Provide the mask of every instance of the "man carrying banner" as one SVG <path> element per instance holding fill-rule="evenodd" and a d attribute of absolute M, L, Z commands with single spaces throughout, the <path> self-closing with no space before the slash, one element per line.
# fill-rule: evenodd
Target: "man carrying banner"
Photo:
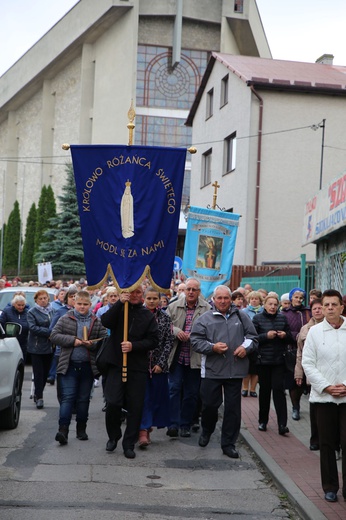
<path fill-rule="evenodd" d="M 127 421 L 122 443 L 125 457 L 130 459 L 135 458 L 134 446 L 137 441 L 141 422 L 148 368 L 148 352 L 157 346 L 159 339 L 157 323 L 153 314 L 143 306 L 143 291 L 141 285 L 130 292 L 121 292 L 119 300 L 101 317 L 102 324 L 111 330 L 111 347 L 108 357 L 109 365 L 104 391 L 106 403 L 106 427 L 109 439 L 106 446 L 106 451 L 114 451 L 121 436 L 121 411 L 126 401 Z M 124 305 L 125 301 L 129 302 L 128 319 L 129 328 L 127 341 L 123 341 L 124 333 Z M 122 376 L 123 353 L 127 353 L 127 381 L 123 383 Z"/>
<path fill-rule="evenodd" d="M 180 298 L 175 302 L 169 305 L 166 312 L 171 318 L 173 325 L 173 333 L 175 337 L 174 345 L 169 358 L 169 366 L 170 370 L 169 379 L 171 424 L 167 431 L 167 435 L 171 437 L 178 437 L 180 428 L 180 437 L 190 437 L 192 420 L 197 405 L 200 383 L 200 355 L 192 351 L 190 340 L 190 332 L 194 321 L 211 308 L 209 304 L 204 300 L 200 293 L 200 282 L 194 278 L 188 278 L 186 281 L 185 296 Z"/>
<path fill-rule="evenodd" d="M 231 301 L 231 290 L 226 286 L 220 285 L 214 289 L 213 298 L 215 309 L 203 314 L 193 325 L 190 338 L 192 347 L 195 352 L 202 354 L 201 372 L 202 432 L 198 442 L 201 447 L 206 447 L 215 429 L 218 418 L 218 410 L 224 399 L 224 409 L 221 436 L 221 447 L 224 454 L 232 458 L 238 458 L 239 454 L 235 447 L 236 442 L 239 434 L 241 421 L 241 392 L 242 380 L 248 373 L 249 362 L 247 356 L 257 348 L 258 341 L 256 331 L 250 318 L 244 314 L 240 318 L 240 314 Z"/>

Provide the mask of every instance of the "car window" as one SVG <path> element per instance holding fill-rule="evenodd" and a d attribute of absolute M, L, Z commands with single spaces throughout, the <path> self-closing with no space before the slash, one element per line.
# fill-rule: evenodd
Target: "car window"
<path fill-rule="evenodd" d="M 0 310 L 3 310 L 12 300 L 16 292 L 18 292 L 18 288 L 17 290 L 9 291 L 4 292 L 0 291 Z M 26 301 L 29 306 L 29 307 L 33 307 L 35 302 L 34 301 L 34 296 L 36 291 L 34 292 L 27 292 L 21 288 L 19 290 L 24 292 L 25 294 Z M 51 303 L 54 299 L 54 294 L 49 293 Z"/>

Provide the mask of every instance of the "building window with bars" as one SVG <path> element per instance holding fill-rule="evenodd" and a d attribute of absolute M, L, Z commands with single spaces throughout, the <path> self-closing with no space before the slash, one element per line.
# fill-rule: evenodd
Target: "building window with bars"
<path fill-rule="evenodd" d="M 211 167 L 212 153 L 212 149 L 207 150 L 202 156 L 202 172 L 201 183 L 201 187 L 203 187 L 211 183 Z"/>
<path fill-rule="evenodd" d="M 234 3 L 234 11 L 239 13 L 243 13 L 243 0 L 235 0 Z"/>
<path fill-rule="evenodd" d="M 206 104 L 207 102 L 206 109 L 206 119 L 210 118 L 213 114 L 213 109 L 214 93 L 214 89 L 212 89 L 207 92 Z"/>
<path fill-rule="evenodd" d="M 220 108 L 221 108 L 228 103 L 228 91 L 229 79 L 229 75 L 227 74 L 221 81 L 221 89 Z"/>
<path fill-rule="evenodd" d="M 236 164 L 236 131 L 230 135 L 224 140 L 224 171 L 223 175 L 224 175 L 235 170 Z"/>

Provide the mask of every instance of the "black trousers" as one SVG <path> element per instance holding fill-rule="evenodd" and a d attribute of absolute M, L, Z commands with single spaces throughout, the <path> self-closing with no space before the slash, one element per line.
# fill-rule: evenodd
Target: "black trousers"
<path fill-rule="evenodd" d="M 310 445 L 319 445 L 318 426 L 317 428 L 316 410 L 315 403 L 309 403 L 309 408 L 310 424 L 311 432 L 310 441 Z"/>
<path fill-rule="evenodd" d="M 224 398 L 224 412 L 221 433 L 221 448 L 234 447 L 239 435 L 241 422 L 241 391 L 242 379 L 202 379 L 201 383 L 200 392 L 202 404 L 202 409 L 201 424 L 204 433 L 211 434 L 214 432 L 218 418 L 218 410 Z"/>
<path fill-rule="evenodd" d="M 36 399 L 42 399 L 44 390 L 48 376 L 51 364 L 53 354 L 31 354 L 32 367 L 34 379 L 35 393 Z"/>
<path fill-rule="evenodd" d="M 269 419 L 271 393 L 273 393 L 273 400 L 277 418 L 278 426 L 287 426 L 287 406 L 284 386 L 285 366 L 283 365 L 258 365 L 259 385 L 259 423 L 263 423 L 267 424 Z"/>
<path fill-rule="evenodd" d="M 127 381 L 122 383 L 122 374 L 120 369 L 115 367 L 111 367 L 108 372 L 105 384 L 104 393 L 107 404 L 105 418 L 108 437 L 112 440 L 119 440 L 121 437 L 121 411 L 125 403 L 127 412 L 126 427 L 122 441 L 123 449 L 133 449 L 138 439 L 139 432 L 142 416 L 147 376 L 147 372 L 131 371 L 127 371 Z"/>
<path fill-rule="evenodd" d="M 315 403 L 316 414 L 319 438 L 320 452 L 320 467 L 322 486 L 324 492 L 333 492 L 337 493 L 339 489 L 339 484 L 338 471 L 335 454 L 335 449 L 340 435 L 340 443 L 342 451 L 342 471 L 343 485 L 342 489 L 343 495 L 346 499 L 346 403 L 338 405 L 333 403 Z"/>

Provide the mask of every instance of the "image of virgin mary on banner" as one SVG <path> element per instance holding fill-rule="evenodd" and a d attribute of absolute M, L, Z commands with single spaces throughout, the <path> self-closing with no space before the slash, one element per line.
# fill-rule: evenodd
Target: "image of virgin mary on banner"
<path fill-rule="evenodd" d="M 185 276 L 189 277 L 193 277 L 199 280 L 201 284 L 201 291 L 204 297 L 209 298 L 212 294 L 216 286 L 223 284 L 229 281 L 231 276 L 235 246 L 240 215 L 217 210 L 195 207 L 191 207 L 188 216 L 187 227 L 184 251 L 182 270 Z"/>
<path fill-rule="evenodd" d="M 186 154 L 186 148 L 152 147 L 116 145 L 71 145 L 71 151 L 75 178 L 87 277 L 89 288 L 100 287 L 110 275 L 117 289 L 135 289 L 147 275 L 151 284 L 161 291 L 169 289 L 172 275 L 178 230 L 181 200 Z"/>

